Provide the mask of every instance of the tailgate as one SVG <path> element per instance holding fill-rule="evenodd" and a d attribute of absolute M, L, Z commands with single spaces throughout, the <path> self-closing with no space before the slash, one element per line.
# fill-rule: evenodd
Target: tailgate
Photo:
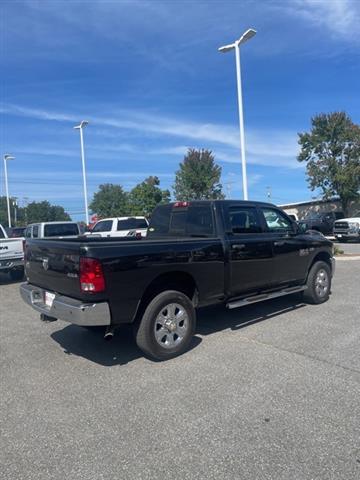
<path fill-rule="evenodd" d="M 29 283 L 43 288 L 47 290 L 52 291 L 75 298 L 81 298 L 79 279 L 79 263 L 81 244 L 77 242 L 54 240 L 28 240 L 26 243 L 26 251 L 25 272 Z"/>
<path fill-rule="evenodd" d="M 23 249 L 22 240 L 17 238 L 15 239 L 9 239 L 1 240 L 0 243 L 0 260 L 5 259 L 22 258 L 23 256 Z"/>

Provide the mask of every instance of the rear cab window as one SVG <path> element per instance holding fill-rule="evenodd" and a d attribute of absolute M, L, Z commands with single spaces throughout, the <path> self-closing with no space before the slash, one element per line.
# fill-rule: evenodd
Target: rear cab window
<path fill-rule="evenodd" d="M 154 212 L 149 225 L 148 238 L 175 237 L 211 237 L 215 236 L 215 227 L 213 211 L 211 204 L 207 202 L 203 204 L 199 203 L 191 204 L 191 202 L 178 202 L 173 205 L 165 205 L 158 207 Z"/>
<path fill-rule="evenodd" d="M 32 228 L 32 237 L 34 238 L 38 238 L 39 236 L 39 227 L 38 225 L 34 225 Z"/>
<path fill-rule="evenodd" d="M 79 235 L 79 228 L 77 224 L 75 223 L 71 224 L 67 224 L 65 223 L 63 224 L 48 224 L 44 226 L 44 237 L 75 236 Z M 34 235 L 34 228 L 36 227 L 33 227 L 33 237 Z"/>

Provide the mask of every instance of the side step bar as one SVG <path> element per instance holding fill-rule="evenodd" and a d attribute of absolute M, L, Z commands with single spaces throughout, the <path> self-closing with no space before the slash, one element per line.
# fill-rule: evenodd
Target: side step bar
<path fill-rule="evenodd" d="M 276 298 L 294 293 L 300 292 L 306 290 L 307 286 L 303 285 L 304 286 L 297 286 L 288 288 L 274 292 L 262 294 L 244 298 L 240 300 L 237 300 L 227 303 L 226 306 L 228 309 L 232 309 L 244 306 L 253 304 L 259 302 Z"/>

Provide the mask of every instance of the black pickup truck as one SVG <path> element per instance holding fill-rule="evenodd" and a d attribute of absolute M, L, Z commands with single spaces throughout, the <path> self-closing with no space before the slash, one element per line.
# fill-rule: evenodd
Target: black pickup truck
<path fill-rule="evenodd" d="M 270 203 L 230 201 L 179 202 L 158 206 L 153 213 L 146 238 L 141 240 L 81 237 L 71 239 L 27 240 L 25 251 L 25 269 L 27 281 L 19 287 L 23 300 L 49 319 L 61 319 L 79 325 L 88 327 L 106 325 L 106 335 L 113 335 L 115 326 L 132 322 L 137 344 L 147 354 L 156 359 L 167 359 L 180 354 L 187 349 L 195 330 L 195 308 L 223 302 L 230 309 L 301 291 L 305 301 L 322 304 L 329 297 L 334 266 L 332 243 L 320 235 L 310 235 L 300 232 L 297 225 L 280 209 Z"/>
<path fill-rule="evenodd" d="M 344 218 L 343 212 L 334 212 L 314 212 L 309 215 L 304 219 L 297 222 L 299 226 L 303 231 L 312 230 L 318 231 L 325 235 L 332 235 L 334 223 L 336 220 Z"/>

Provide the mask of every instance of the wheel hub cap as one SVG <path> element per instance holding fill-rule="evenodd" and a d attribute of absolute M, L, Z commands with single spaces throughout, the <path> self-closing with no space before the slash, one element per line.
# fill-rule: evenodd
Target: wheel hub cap
<path fill-rule="evenodd" d="M 164 348 L 172 348 L 180 344 L 187 333 L 189 326 L 189 318 L 187 313 L 182 305 L 175 303 L 170 303 L 161 309 L 156 318 L 154 328 L 155 341 Z"/>
<path fill-rule="evenodd" d="M 327 272 L 323 269 L 320 269 L 317 274 L 315 280 L 315 288 L 316 292 L 319 297 L 323 297 L 327 294 L 329 286 L 329 280 Z"/>

